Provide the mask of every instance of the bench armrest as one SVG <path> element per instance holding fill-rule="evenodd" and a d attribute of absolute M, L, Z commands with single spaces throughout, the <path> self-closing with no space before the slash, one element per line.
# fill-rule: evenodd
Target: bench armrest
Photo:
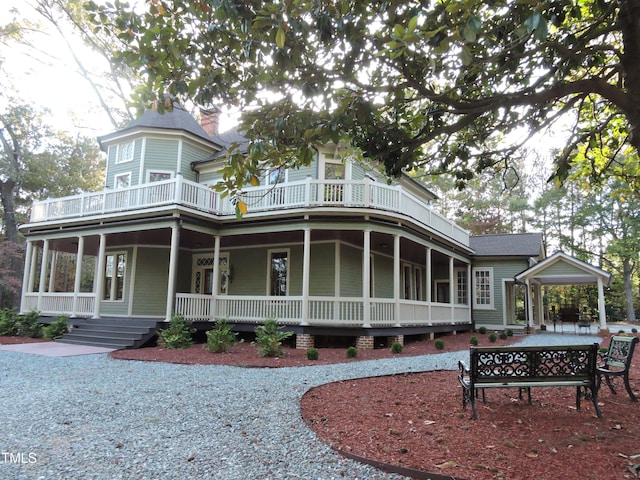
<path fill-rule="evenodd" d="M 458 365 L 461 377 L 462 376 L 468 375 L 470 371 L 465 362 L 461 360 L 459 360 Z"/>

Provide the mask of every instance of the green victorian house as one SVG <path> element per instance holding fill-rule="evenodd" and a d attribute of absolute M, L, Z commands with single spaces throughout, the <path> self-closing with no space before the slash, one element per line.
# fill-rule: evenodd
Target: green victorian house
<path fill-rule="evenodd" d="M 296 346 L 303 348 L 339 337 L 364 348 L 373 348 L 375 339 L 403 341 L 404 336 L 471 330 L 476 323 L 504 329 L 517 323 L 515 299 L 517 287 L 513 277 L 544 257 L 541 235 L 534 236 L 535 247 L 516 257 L 489 255 L 476 265 L 474 242 L 467 232 L 435 210 L 436 195 L 407 175 L 391 183 L 359 162 L 343 161 L 336 145 L 320 146 L 310 166 L 296 170 L 267 169 L 259 186 L 246 188 L 240 198 L 248 205 L 248 213 L 238 220 L 233 202 L 210 188 L 218 182 L 226 148 L 233 142 L 245 142 L 237 132 L 218 133 L 218 113 L 214 110 L 201 110 L 201 123 L 179 106 L 164 114 L 148 111 L 123 129 L 98 139 L 107 156 L 105 189 L 33 204 L 30 222 L 20 228 L 27 241 L 21 311 L 38 311 L 44 317 L 67 316 L 76 327 L 64 341 L 123 347 L 140 346 L 177 313 L 203 331 L 219 318 L 226 318 L 240 331 L 250 331 L 270 317 L 296 334 Z M 511 268 L 498 267 L 505 260 Z"/>

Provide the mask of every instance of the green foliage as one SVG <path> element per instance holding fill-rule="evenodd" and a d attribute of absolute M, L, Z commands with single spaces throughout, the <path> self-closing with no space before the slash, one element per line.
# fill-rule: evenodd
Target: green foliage
<path fill-rule="evenodd" d="M 32 311 L 24 315 L 21 315 L 19 319 L 19 330 L 18 334 L 22 336 L 26 336 L 32 338 L 39 338 L 42 334 L 42 330 L 43 326 L 39 321 L 40 313 L 36 311 Z"/>
<path fill-rule="evenodd" d="M 506 334 L 508 337 L 512 337 L 514 335 L 514 331 L 512 329 L 508 329 L 506 330 Z"/>
<path fill-rule="evenodd" d="M 251 137 L 246 162 L 233 155 L 224 170 L 224 181 L 231 190 L 239 190 L 247 172 L 254 174 L 264 159 L 295 167 L 311 160 L 312 144 L 338 143 L 344 136 L 367 157 L 379 160 L 390 176 L 422 165 L 430 173 L 452 172 L 461 186 L 478 171 L 501 164 L 506 166 L 521 137 L 509 134 L 524 128 L 542 132 L 564 117 L 556 112 L 571 109 L 578 120 L 566 139 L 567 149 L 558 157 L 557 176 L 564 178 L 579 144 L 592 151 L 604 143 L 612 153 L 626 141 L 639 145 L 630 133 L 638 129 L 640 118 L 630 106 L 639 95 L 637 82 L 620 82 L 619 78 L 635 78 L 635 64 L 622 57 L 639 43 L 638 30 L 624 27 L 633 23 L 633 8 L 603 1 L 565 2 L 550 0 L 519 2 L 470 0 L 466 2 L 321 2 L 306 0 L 291 2 L 254 2 L 249 9 L 243 2 L 195 2 L 176 0 L 169 9 L 161 2 L 147 2 L 145 9 L 124 8 L 121 4 L 90 1 L 87 7 L 98 35 L 112 37 L 123 49 L 114 55 L 117 64 L 127 64 L 149 80 L 145 89 L 136 90 L 137 102 L 145 106 L 154 101 L 161 112 L 165 92 L 192 99 L 202 106 L 219 102 L 240 106 L 260 104 L 261 108 L 247 109 L 242 128 Z M 257 102 L 266 85 L 273 89 L 278 101 Z M 516 140 L 500 148 L 482 147 L 497 137 Z"/>
<path fill-rule="evenodd" d="M 479 333 L 485 335 L 487 331 L 486 327 L 482 326 L 480 327 L 479 327 L 478 331 Z"/>
<path fill-rule="evenodd" d="M 68 332 L 68 321 L 67 317 L 63 316 L 59 316 L 56 320 L 47 325 L 42 328 L 42 333 L 44 338 L 51 339 L 57 339 L 61 337 Z"/>
<path fill-rule="evenodd" d="M 283 331 L 284 327 L 278 326 L 277 322 L 273 319 L 266 319 L 263 325 L 257 326 L 255 330 L 256 338 L 253 344 L 257 345 L 261 357 L 284 357 L 285 353 L 282 347 L 282 342 L 293 335 L 293 332 L 287 332 Z"/>
<path fill-rule="evenodd" d="M 403 349 L 403 345 L 399 342 L 393 342 L 391 346 L 391 352 L 394 354 L 398 354 L 402 353 Z"/>
<path fill-rule="evenodd" d="M 499 334 L 499 338 L 502 340 L 506 340 L 508 337 L 507 333 L 503 331 Z"/>
<path fill-rule="evenodd" d="M 488 338 L 491 343 L 496 342 L 498 337 L 495 333 L 491 333 Z"/>
<path fill-rule="evenodd" d="M 636 333 L 638 333 L 638 329 L 634 327 L 634 328 L 631 329 L 631 332 L 635 334 Z"/>
<path fill-rule="evenodd" d="M 444 349 L 445 345 L 445 342 L 441 339 L 437 339 L 436 341 L 435 339 L 434 345 L 437 350 L 441 350 Z"/>
<path fill-rule="evenodd" d="M 476 346 L 479 344 L 479 340 L 478 340 L 477 336 L 472 336 L 470 339 L 470 344 Z"/>
<path fill-rule="evenodd" d="M 237 339 L 238 333 L 232 331 L 232 325 L 225 319 L 221 318 L 216 320 L 214 328 L 206 332 L 207 342 L 205 348 L 210 351 L 216 353 L 221 353 L 226 352 L 234 346 L 243 341 Z"/>
<path fill-rule="evenodd" d="M 347 358 L 356 358 L 358 354 L 358 350 L 355 346 L 351 346 L 347 348 L 346 353 Z"/>
<path fill-rule="evenodd" d="M 158 332 L 158 344 L 163 347 L 169 349 L 184 349 L 193 344 L 192 334 L 195 333 L 195 329 L 190 327 L 190 322 L 186 322 L 181 315 L 176 314 L 171 319 L 167 328 L 163 329 Z"/>
<path fill-rule="evenodd" d="M 19 327 L 18 318 L 16 314 L 15 310 L 5 308 L 0 311 L 0 336 L 12 336 L 18 334 Z"/>
<path fill-rule="evenodd" d="M 308 348 L 306 352 L 306 358 L 309 360 L 314 361 L 319 359 L 319 353 L 318 349 L 314 348 Z"/>

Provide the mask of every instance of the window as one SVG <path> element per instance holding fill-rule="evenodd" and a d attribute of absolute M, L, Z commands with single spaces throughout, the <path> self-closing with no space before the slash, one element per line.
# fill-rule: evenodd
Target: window
<path fill-rule="evenodd" d="M 123 300 L 124 282 L 126 267 L 126 255 L 123 251 L 119 253 L 114 253 L 106 255 L 105 270 L 104 295 L 102 299 L 112 301 Z"/>
<path fill-rule="evenodd" d="M 406 263 L 403 267 L 403 298 L 408 300 L 412 298 L 411 293 L 412 293 L 411 278 L 411 266 Z"/>
<path fill-rule="evenodd" d="M 467 296 L 468 292 L 467 283 L 467 270 L 457 269 L 456 272 L 456 304 L 467 304 L 468 302 Z"/>
<path fill-rule="evenodd" d="M 118 148 L 118 154 L 116 158 L 116 163 L 123 163 L 128 162 L 133 160 L 134 148 L 134 142 L 128 142 L 130 143 L 120 144 Z"/>
<path fill-rule="evenodd" d="M 167 180 L 169 180 L 173 178 L 173 172 L 165 171 L 149 171 L 147 174 L 148 182 L 157 182 Z"/>
<path fill-rule="evenodd" d="M 423 294 L 423 289 L 422 285 L 423 281 L 423 273 L 421 267 L 414 267 L 414 288 L 415 292 L 414 299 L 422 302 Z"/>
<path fill-rule="evenodd" d="M 268 170 L 266 180 L 268 185 L 272 185 L 281 184 L 286 182 L 286 169 L 282 167 L 278 167 L 276 168 L 272 168 Z"/>
<path fill-rule="evenodd" d="M 288 261 L 289 251 L 269 251 L 269 281 L 268 294 L 272 296 L 286 296 L 288 293 Z"/>
<path fill-rule="evenodd" d="M 493 308 L 492 268 L 478 268 L 473 271 L 474 308 L 486 309 Z"/>
<path fill-rule="evenodd" d="M 114 186 L 116 189 L 120 189 L 129 187 L 131 184 L 131 173 L 123 173 L 125 174 L 120 174 L 115 176 L 114 179 Z"/>

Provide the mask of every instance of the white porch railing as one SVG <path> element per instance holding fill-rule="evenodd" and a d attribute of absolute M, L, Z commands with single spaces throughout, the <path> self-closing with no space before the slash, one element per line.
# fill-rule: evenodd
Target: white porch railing
<path fill-rule="evenodd" d="M 48 292 L 42 294 L 34 293 L 25 293 L 21 308 L 21 312 L 37 311 L 44 315 L 74 315 L 83 316 L 92 315 L 95 310 L 95 293 L 79 293 L 74 303 L 74 293 Z"/>
<path fill-rule="evenodd" d="M 302 323 L 303 297 L 241 296 L 224 295 L 214 298 L 210 295 L 179 293 L 176 297 L 175 310 L 188 320 L 195 321 L 213 321 L 218 318 L 225 318 L 232 321 L 260 324 L 267 318 L 273 318 L 284 324 L 298 325 Z M 404 300 L 400 300 L 400 319 L 395 319 L 395 301 L 391 299 L 370 299 L 370 327 L 416 326 L 426 326 L 470 323 L 470 311 L 469 306 Z M 362 298 L 352 297 L 311 297 L 308 301 L 308 325 L 327 326 L 364 326 L 364 302 Z M 212 314 L 212 305 L 216 306 Z"/>
<path fill-rule="evenodd" d="M 468 245 L 469 237 L 468 232 L 432 209 L 429 205 L 398 186 L 391 186 L 367 180 L 359 181 L 321 180 L 308 179 L 303 181 L 286 183 L 274 186 L 249 187 L 239 196 L 248 206 L 249 212 L 247 216 L 265 216 L 281 210 L 317 207 L 352 207 L 376 209 L 406 215 L 418 222 L 464 245 Z M 94 215 L 103 215 L 158 207 L 166 205 L 180 205 L 196 209 L 220 217 L 235 216 L 235 206 L 228 197 L 224 198 L 207 186 L 184 180 L 179 176 L 174 179 L 115 190 L 109 190 L 35 202 L 32 207 L 31 222 L 36 223 Z"/>

